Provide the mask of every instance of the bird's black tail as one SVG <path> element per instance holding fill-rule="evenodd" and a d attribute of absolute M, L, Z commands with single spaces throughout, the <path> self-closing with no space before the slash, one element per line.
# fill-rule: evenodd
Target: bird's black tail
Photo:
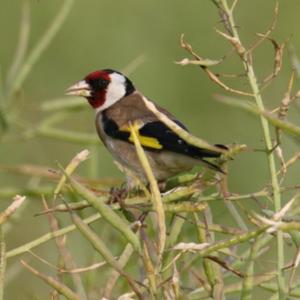
<path fill-rule="evenodd" d="M 189 145 L 187 149 L 187 153 L 188 155 L 200 160 L 208 167 L 218 172 L 225 173 L 220 167 L 206 160 L 205 158 L 216 158 L 220 157 L 222 153 L 220 152 L 215 151 L 206 149 L 200 148 L 190 145 Z M 218 144 L 213 145 L 221 149 L 222 150 L 228 150 L 228 147 L 224 146 L 226 145 Z"/>
<path fill-rule="evenodd" d="M 206 149 L 197 147 L 191 145 L 188 145 L 187 149 L 186 147 L 186 154 L 191 156 L 195 158 L 215 158 L 220 157 L 222 153 L 220 152 Z M 214 146 L 218 148 L 220 148 L 220 150 L 228 150 L 228 149 L 225 145 L 219 144 L 215 144 Z"/>

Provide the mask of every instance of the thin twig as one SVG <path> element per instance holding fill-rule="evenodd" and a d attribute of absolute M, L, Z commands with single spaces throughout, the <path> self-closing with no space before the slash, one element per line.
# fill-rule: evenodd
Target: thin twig
<path fill-rule="evenodd" d="M 11 203 L 7 209 L 3 212 L 0 213 L 0 225 L 1 225 L 7 221 L 11 216 L 11 215 L 15 213 L 18 208 L 22 205 L 26 198 L 25 196 L 16 195 L 13 200 L 12 205 Z"/>
<path fill-rule="evenodd" d="M 120 275 L 116 270 L 112 270 L 110 274 L 109 279 L 105 285 L 105 290 L 104 288 L 103 296 L 109 299 L 110 297 L 111 299 L 111 294 Z M 128 243 L 124 249 L 118 260 L 118 263 L 124 268 L 128 262 L 131 257 L 133 253 L 133 247 Z"/>
<path fill-rule="evenodd" d="M 89 155 L 90 154 L 88 150 L 85 149 L 76 155 L 70 162 L 67 166 L 65 170 L 65 173 L 69 176 L 74 172 L 79 165 L 79 164 L 88 159 Z M 67 176 L 63 175 L 60 180 L 55 190 L 54 191 L 54 198 L 55 200 L 57 196 L 67 180 Z"/>
<path fill-rule="evenodd" d="M 76 268 L 76 264 L 71 254 L 66 245 L 66 236 L 62 236 L 60 237 L 56 237 L 55 240 L 58 251 L 60 255 L 59 259 L 61 265 L 62 262 L 64 266 L 64 267 L 68 269 L 74 269 Z M 71 277 L 73 281 L 75 288 L 76 292 L 80 297 L 83 300 L 87 299 L 83 283 L 79 274 L 71 274 Z M 47 214 L 51 230 L 51 232 L 55 232 L 55 231 L 59 230 L 58 220 L 56 219 L 54 214 L 52 213 L 48 213 L 50 214 Z M 46 210 L 48 210 L 48 206 L 47 202 L 44 197 L 43 199 L 43 203 Z"/>
<path fill-rule="evenodd" d="M 52 277 L 50 276 L 48 276 L 38 271 L 25 262 L 26 261 L 21 260 L 22 265 L 28 270 L 36 276 L 43 280 L 45 282 L 52 287 L 60 294 L 66 297 L 66 299 L 71 300 L 80 300 L 80 297 L 76 294 L 68 287 L 64 284 L 58 281 Z"/>
<path fill-rule="evenodd" d="M 276 26 L 277 21 L 279 12 L 279 1 L 276 1 L 274 9 L 273 16 L 271 23 L 268 30 L 264 33 L 262 34 L 258 34 L 260 38 L 248 49 L 247 50 L 248 54 L 252 52 L 268 38 L 270 37 Z M 233 11 L 232 8 L 231 11 Z"/>
<path fill-rule="evenodd" d="M 75 230 L 76 226 L 74 224 L 67 226 L 54 232 L 50 232 L 45 234 L 34 240 L 24 244 L 20 246 L 6 252 L 6 258 L 9 258 L 25 253 L 30 250 L 54 238 L 65 235 L 66 234 Z M 88 224 L 92 223 L 101 218 L 100 214 L 95 214 L 89 217 L 88 217 L 83 220 L 86 224 Z"/>
<path fill-rule="evenodd" d="M 253 96 L 253 94 L 246 92 L 234 89 L 229 87 L 219 79 L 219 76 L 211 71 L 209 69 L 206 64 L 200 64 L 199 66 L 206 72 L 210 80 L 211 80 L 218 85 L 224 89 L 224 90 L 244 96 Z M 201 61 L 199 62 L 205 61 L 205 60 L 196 54 L 193 49 L 191 45 L 184 41 L 184 36 L 182 33 L 181 38 L 181 47 L 188 51 L 195 59 L 197 61 Z"/>
<path fill-rule="evenodd" d="M 110 266 L 116 270 L 126 279 L 138 298 L 138 299 L 143 300 L 142 295 L 134 279 L 126 272 L 124 270 L 120 264 L 115 258 L 106 244 L 91 228 L 82 221 L 80 217 L 75 214 L 74 212 L 70 211 L 70 213 L 72 220 L 78 229 L 87 240 L 89 241 L 96 251 L 100 253 Z"/>

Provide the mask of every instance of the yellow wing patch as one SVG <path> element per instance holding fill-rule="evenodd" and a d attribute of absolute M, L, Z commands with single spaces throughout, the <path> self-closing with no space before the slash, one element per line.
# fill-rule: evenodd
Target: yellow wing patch
<path fill-rule="evenodd" d="M 140 135 L 139 129 L 145 124 L 141 121 L 136 121 L 133 125 L 134 128 L 136 132 L 138 138 L 142 146 L 154 149 L 162 149 L 163 147 L 156 138 Z M 125 131 L 130 133 L 130 135 L 128 139 L 130 142 L 134 143 L 133 137 L 129 126 L 123 126 L 119 129 L 122 131 Z"/>
<path fill-rule="evenodd" d="M 159 142 L 157 139 L 140 135 L 139 133 L 137 136 L 142 146 L 143 146 L 155 149 L 162 149 L 163 147 Z M 129 138 L 129 141 L 133 142 L 133 140 L 132 133 Z M 138 134 L 138 131 L 137 132 Z"/>

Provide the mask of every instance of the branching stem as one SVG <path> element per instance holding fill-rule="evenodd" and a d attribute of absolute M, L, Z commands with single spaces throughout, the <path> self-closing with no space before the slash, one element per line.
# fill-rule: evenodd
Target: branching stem
<path fill-rule="evenodd" d="M 267 156 L 269 167 L 270 173 L 273 192 L 274 206 L 275 211 L 279 211 L 281 208 L 281 197 L 279 184 L 277 176 L 274 153 L 271 150 L 273 146 L 271 136 L 269 125 L 267 120 L 264 116 L 260 116 L 260 119 L 267 151 Z M 253 94 L 253 96 L 259 109 L 264 110 L 264 106 L 263 102 L 252 63 L 251 57 L 251 53 L 245 52 L 241 56 Z M 283 270 L 284 262 L 284 249 L 282 232 L 279 231 L 277 235 L 277 275 L 279 298 L 280 300 L 285 299 L 285 287 Z M 228 16 L 227 20 L 231 28 L 232 36 L 236 39 L 238 43 L 242 46 L 239 35 L 234 19 L 233 14 L 228 5 L 227 0 L 221 0 L 223 8 L 227 15 Z"/>

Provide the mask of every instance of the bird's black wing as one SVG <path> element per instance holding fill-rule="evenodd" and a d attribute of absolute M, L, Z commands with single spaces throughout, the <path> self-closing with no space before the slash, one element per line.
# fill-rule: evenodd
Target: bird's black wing
<path fill-rule="evenodd" d="M 156 121 L 145 124 L 139 131 L 141 137 L 149 137 L 154 139 L 162 146 L 161 151 L 162 149 L 178 153 L 192 157 L 201 159 L 204 158 L 214 158 L 219 157 L 221 153 L 219 152 L 197 147 L 189 144 L 178 136 L 177 134 L 170 129 L 163 123 L 159 121 Z M 178 125 L 184 130 L 188 131 L 186 127 L 180 122 L 176 120 L 173 121 Z M 222 145 L 216 145 L 222 149 L 226 149 L 226 147 Z"/>
<path fill-rule="evenodd" d="M 197 147 L 189 144 L 182 139 L 174 132 L 170 129 L 163 123 L 159 121 L 153 121 L 141 125 L 138 129 L 138 138 L 141 144 L 145 149 L 153 151 L 159 151 L 166 150 L 177 153 L 192 157 L 197 159 L 210 158 L 215 158 L 220 156 L 220 152 L 218 152 Z M 109 118 L 104 114 L 102 120 L 105 133 L 109 136 L 113 138 L 133 143 L 133 139 L 131 135 L 129 127 L 123 127 L 119 128 L 116 122 Z M 180 122 L 176 120 L 173 121 L 183 129 L 188 131 L 186 127 Z M 226 147 L 222 145 L 216 145 L 222 149 L 226 149 Z"/>

